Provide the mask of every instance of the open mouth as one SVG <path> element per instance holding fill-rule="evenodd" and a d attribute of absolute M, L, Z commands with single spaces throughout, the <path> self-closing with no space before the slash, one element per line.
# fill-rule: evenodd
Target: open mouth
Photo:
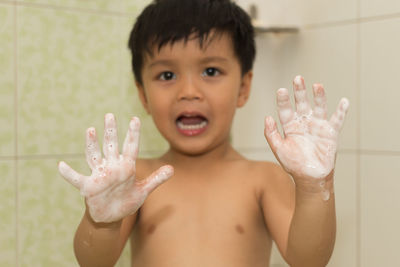
<path fill-rule="evenodd" d="M 206 129 L 208 125 L 208 121 L 205 117 L 201 115 L 187 114 L 183 114 L 177 118 L 176 123 L 179 132 L 187 136 L 193 136 L 198 135 L 204 132 Z"/>

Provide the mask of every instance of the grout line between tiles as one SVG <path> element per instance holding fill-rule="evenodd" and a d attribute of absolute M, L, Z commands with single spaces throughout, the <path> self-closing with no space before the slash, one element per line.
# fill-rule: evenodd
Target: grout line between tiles
<path fill-rule="evenodd" d="M 31 155 L 9 156 L 0 156 L 0 161 L 6 161 L 15 160 L 13 161 L 21 160 L 25 160 L 56 159 L 63 158 L 68 159 L 81 158 L 85 158 L 85 153 L 78 153 L 74 154 L 72 153 L 70 154 L 51 154 Z M 400 157 L 400 151 L 389 151 L 369 150 L 347 149 L 338 150 L 338 154 L 355 154 L 358 156 L 366 155 L 369 156 L 391 156 Z M 251 147 L 236 147 L 235 149 L 241 152 L 246 153 L 272 153 L 267 147 L 263 148 Z M 160 150 L 146 150 L 139 153 L 146 154 L 157 154 L 165 152 Z"/>
<path fill-rule="evenodd" d="M 357 18 L 359 22 L 356 27 L 356 48 L 357 46 L 356 55 L 356 101 L 357 109 L 356 120 L 356 124 L 357 150 L 358 150 L 356 158 L 356 217 L 356 266 L 361 267 L 361 225 L 361 161 L 360 163 L 361 154 L 361 98 L 360 100 L 361 94 L 361 38 L 360 34 L 361 16 L 361 0 L 357 0 Z"/>
<path fill-rule="evenodd" d="M 19 226 L 19 190 L 18 192 L 19 184 L 19 178 L 18 163 L 19 163 L 17 155 L 18 155 L 18 50 L 18 30 L 17 7 L 14 2 L 14 16 L 13 20 L 14 24 L 13 26 L 14 36 L 14 93 L 14 159 L 15 157 L 14 165 L 15 171 L 14 169 L 15 181 L 15 220 L 16 226 L 15 233 L 16 239 L 15 246 L 16 266 L 18 267 L 20 266 L 19 257 L 18 258 L 19 252 L 20 243 Z"/>
<path fill-rule="evenodd" d="M 67 158 L 67 159 L 80 158 L 85 158 L 85 154 L 81 153 L 76 153 L 78 154 L 51 154 L 33 155 L 22 155 L 17 157 L 21 160 L 33 160 L 44 159 L 42 160 L 48 159 Z"/>
<path fill-rule="evenodd" d="M 371 155 L 390 156 L 400 156 L 400 151 L 379 150 L 356 149 L 355 149 L 340 149 L 336 152 L 343 154 L 348 154 L 367 155 Z M 258 153 L 259 152 L 266 152 L 266 153 L 270 152 L 267 147 L 235 147 L 236 150 L 243 152 L 247 152 L 249 153 L 254 152 Z M 361 134 L 359 132 L 360 126 L 359 128 L 357 124 L 357 134 Z M 357 141 L 357 146 L 360 146 L 359 141 Z M 360 116 L 358 111 L 356 116 Z"/>
<path fill-rule="evenodd" d="M 134 13 L 130 13 L 117 11 L 113 11 L 97 9 L 85 8 L 73 7 L 58 5 L 51 4 L 35 3 L 29 3 L 21 1 L 16 1 L 15 3 L 19 6 L 38 8 L 49 9 L 66 11 L 70 11 L 89 14 L 94 14 L 110 16 L 114 16 L 121 17 L 119 16 L 131 17 L 135 15 Z"/>
<path fill-rule="evenodd" d="M 19 160 L 37 160 L 44 159 L 42 160 L 49 159 L 60 159 L 58 158 L 72 159 L 76 158 L 78 159 L 85 158 L 85 154 L 83 153 L 71 153 L 69 154 L 50 154 L 30 155 L 9 156 L 0 156 L 0 161 Z M 145 154 L 156 154 L 163 153 L 166 151 L 162 150 L 142 150 L 144 151 L 140 151 L 140 153 Z"/>
<path fill-rule="evenodd" d="M 312 24 L 306 24 L 300 27 L 306 30 L 316 29 L 327 28 L 344 26 L 351 25 L 358 23 L 358 19 L 350 19 L 346 20 L 331 22 L 327 22 Z"/>
<path fill-rule="evenodd" d="M 352 25 L 363 23 L 367 23 L 371 22 L 382 21 L 392 19 L 400 19 L 400 13 L 395 13 L 382 15 L 366 17 L 361 17 L 360 14 L 359 9 L 357 12 L 357 18 L 338 21 L 326 22 L 311 24 L 307 24 L 300 26 L 300 28 L 306 30 L 319 29 L 336 27 Z"/>
<path fill-rule="evenodd" d="M 400 12 L 396 12 L 398 13 L 393 13 L 389 14 L 381 15 L 366 17 L 361 17 L 361 15 L 359 15 L 359 21 L 360 23 L 364 23 L 378 21 L 386 20 L 391 19 L 399 19 L 400 17 Z"/>
<path fill-rule="evenodd" d="M 14 156 L 0 156 L 0 161 L 15 161 L 16 159 L 16 157 Z"/>
<path fill-rule="evenodd" d="M 15 1 L 13 0 L 0 0 L 0 4 L 6 4 L 15 5 Z"/>

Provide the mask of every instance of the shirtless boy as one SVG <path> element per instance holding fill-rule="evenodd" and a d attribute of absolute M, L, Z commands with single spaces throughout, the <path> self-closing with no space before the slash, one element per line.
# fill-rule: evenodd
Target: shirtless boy
<path fill-rule="evenodd" d="M 134 267 L 268 267 L 273 240 L 283 257 L 291 266 L 325 266 L 331 256 L 335 239 L 335 209 L 333 187 L 334 167 L 338 135 L 349 104 L 345 98 L 341 100 L 335 113 L 327 120 L 326 98 L 322 84 L 313 84 L 314 108 L 308 103 L 303 77 L 294 78 L 295 109 L 291 107 L 288 89 L 277 90 L 278 114 L 284 133 L 280 134 L 274 121 L 270 116 L 265 119 L 265 137 L 281 166 L 268 162 L 248 161 L 231 146 L 229 136 L 232 122 L 236 108 L 243 106 L 248 98 L 252 79 L 252 67 L 255 53 L 253 30 L 245 12 L 229 0 L 159 0 L 148 6 L 139 17 L 131 34 L 129 45 L 133 55 L 133 68 L 141 102 L 169 144 L 169 150 L 158 159 L 138 159 L 139 119 L 133 117 L 120 155 L 115 120 L 113 114 L 106 114 L 102 157 L 94 128 L 88 128 L 86 136 L 86 159 L 93 173 L 88 177 L 73 171 L 64 161 L 59 164 L 60 173 L 79 190 L 85 198 L 87 208 L 75 235 L 74 248 L 77 259 L 81 266 L 114 266 L 129 238 L 131 243 L 131 260 Z"/>

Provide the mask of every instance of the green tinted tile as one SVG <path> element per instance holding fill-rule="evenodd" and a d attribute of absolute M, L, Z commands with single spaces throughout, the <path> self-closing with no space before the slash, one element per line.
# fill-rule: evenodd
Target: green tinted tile
<path fill-rule="evenodd" d="M 137 116 L 142 119 L 141 151 L 165 150 L 166 143 L 155 128 L 151 118 L 144 111 L 137 97 L 136 89 L 133 82 L 129 52 L 127 48 L 127 40 L 135 18 L 113 18 L 109 16 L 85 15 L 63 11 L 21 7 L 19 11 L 19 61 L 21 62 L 19 70 L 20 90 L 19 153 L 25 155 L 75 153 L 83 153 L 85 129 L 91 126 L 96 127 L 100 137 L 103 131 L 103 118 L 105 113 L 112 112 L 117 116 L 121 144 L 126 133 L 130 117 Z"/>
<path fill-rule="evenodd" d="M 16 262 L 16 228 L 15 217 L 16 213 L 15 196 L 15 183 L 14 162 L 10 161 L 0 161 L 0 172 L 1 176 L 0 191 L 0 227 L 1 231 L 0 238 L 0 266 L 15 266 Z"/>
<path fill-rule="evenodd" d="M 83 198 L 80 197 L 79 191 L 66 182 L 58 173 L 57 168 L 57 160 L 32 160 L 19 162 L 19 174 L 20 178 L 19 185 L 19 195 L 20 209 L 19 213 L 20 221 L 19 225 L 20 241 L 20 248 L 19 255 L 21 266 L 78 266 L 73 251 L 73 236 L 83 214 L 84 209 Z M 70 159 L 66 158 L 65 161 L 78 171 L 84 174 L 90 173 L 84 158 L 80 159 Z M 118 262 L 117 267 L 125 267 L 130 266 L 130 260 L 129 241 L 122 254 Z M 0 251 L 0 256 L 7 251 L 6 250 Z"/>
<path fill-rule="evenodd" d="M 15 87 L 14 80 L 14 32 L 13 34 L 14 26 L 14 12 L 12 6 L 0 4 L 0 71 L 0 125 L 3 125 L 0 128 L 0 156 L 10 156 L 14 155 L 14 88 Z"/>
<path fill-rule="evenodd" d="M 21 266 L 78 266 L 73 251 L 73 236 L 83 214 L 84 208 L 84 203 L 78 190 L 69 184 L 58 174 L 57 167 L 57 160 L 28 160 L 19 162 L 19 187 L 18 191 L 19 199 L 19 222 L 18 226 L 19 234 L 19 257 Z M 87 170 L 84 158 L 80 160 L 66 160 L 79 171 Z"/>
<path fill-rule="evenodd" d="M 127 47 L 129 36 L 134 23 L 134 18 L 124 18 L 121 23 L 122 38 L 124 46 L 122 48 L 122 61 L 121 65 L 123 75 L 122 76 L 122 84 L 124 99 L 127 104 L 124 104 L 126 117 L 137 116 L 141 119 L 140 152 L 153 151 L 164 151 L 168 146 L 166 142 L 158 131 L 152 120 L 151 116 L 148 115 L 144 109 L 138 97 L 137 89 L 134 82 L 133 73 L 131 63 L 131 55 L 129 50 Z"/>
<path fill-rule="evenodd" d="M 33 4 L 39 4 L 42 6 L 52 6 L 73 8 L 84 9 L 90 9 L 102 11 L 121 11 L 121 0 L 114 1 L 108 0 L 84 0 L 86 1 L 78 0 L 22 0 L 22 2 Z"/>
<path fill-rule="evenodd" d="M 78 14 L 66 11 L 18 7 L 19 61 L 19 153 L 24 155 L 45 154 L 83 153 L 85 129 L 91 126 L 102 128 L 104 113 L 109 112 L 117 113 L 121 111 L 120 65 L 120 19 L 109 16 L 102 16 L 94 14 Z"/>
<path fill-rule="evenodd" d="M 131 267 L 131 257 L 130 248 L 130 244 L 129 240 L 128 240 L 124 249 L 120 257 L 118 263 L 117 261 L 116 267 Z"/>
<path fill-rule="evenodd" d="M 122 0 L 122 5 L 123 11 L 128 13 L 139 14 L 146 6 L 152 2 L 154 1 L 150 0 L 134 1 L 132 0 Z"/>

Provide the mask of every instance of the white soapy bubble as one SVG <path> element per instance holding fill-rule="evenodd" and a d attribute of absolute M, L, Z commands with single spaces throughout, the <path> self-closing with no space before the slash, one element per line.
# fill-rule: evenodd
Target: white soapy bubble
<path fill-rule="evenodd" d="M 329 190 L 326 190 L 322 191 L 322 197 L 324 201 L 328 201 L 330 198 L 330 194 Z"/>

